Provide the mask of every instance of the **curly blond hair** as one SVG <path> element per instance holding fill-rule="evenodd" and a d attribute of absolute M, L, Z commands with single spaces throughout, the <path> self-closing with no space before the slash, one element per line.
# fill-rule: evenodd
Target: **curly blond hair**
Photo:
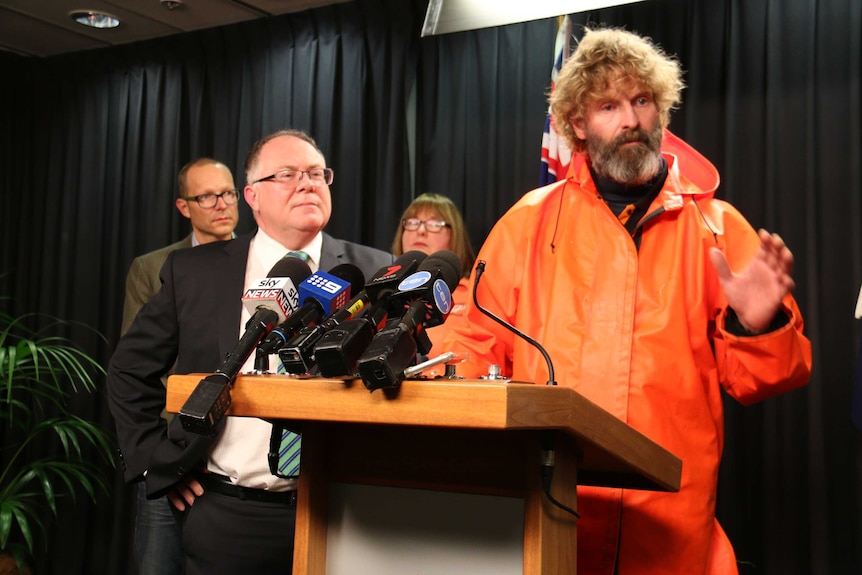
<path fill-rule="evenodd" d="M 675 58 L 667 55 L 649 39 L 621 29 L 611 28 L 593 30 L 587 27 L 575 52 L 567 61 L 560 72 L 549 100 L 555 128 L 565 139 L 572 150 L 582 152 L 586 149 L 586 142 L 577 137 L 571 124 L 574 119 L 586 117 L 588 107 L 603 95 L 613 81 L 624 78 L 644 87 L 652 93 L 659 111 L 661 126 L 666 128 L 670 119 L 670 112 L 681 102 L 681 92 L 684 87 L 681 66 Z"/>

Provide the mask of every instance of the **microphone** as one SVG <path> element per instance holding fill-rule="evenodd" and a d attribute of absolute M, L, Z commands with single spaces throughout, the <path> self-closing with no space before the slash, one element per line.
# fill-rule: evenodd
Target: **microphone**
<path fill-rule="evenodd" d="M 405 377 L 404 371 L 414 360 L 418 351 L 426 354 L 430 348 L 430 342 L 424 329 L 443 323 L 451 310 L 452 305 L 451 292 L 458 284 L 460 275 L 460 259 L 451 251 L 441 250 L 428 257 L 414 274 L 409 276 L 399 284 L 399 291 L 391 296 L 394 301 L 403 303 L 406 309 L 398 320 L 390 320 L 385 328 L 375 335 L 371 343 L 356 363 L 367 390 L 398 387 Z"/>
<path fill-rule="evenodd" d="M 231 402 L 229 391 L 240 369 L 262 338 L 288 313 L 297 308 L 298 295 L 295 285 L 311 275 L 310 269 L 303 261 L 292 257 L 283 257 L 269 271 L 267 278 L 254 281 L 249 289 L 243 294 L 242 301 L 251 316 L 245 327 L 245 331 L 233 350 L 229 353 L 216 372 L 200 381 L 179 412 L 183 427 L 192 432 L 212 436 L 217 433 L 217 425 L 223 417 Z"/>
<path fill-rule="evenodd" d="M 540 477 L 543 491 L 545 495 L 552 504 L 579 519 L 581 514 L 556 500 L 551 493 L 555 460 L 555 431 L 547 430 L 542 432 L 541 444 Z M 479 311 L 538 349 L 546 361 L 549 374 L 547 385 L 557 385 L 555 380 L 553 364 L 549 355 L 542 345 L 519 330 L 514 326 L 495 315 L 481 306 L 477 295 L 478 285 L 486 267 L 486 261 L 480 260 L 476 267 L 476 274 L 472 292 L 473 302 Z"/>
<path fill-rule="evenodd" d="M 218 430 L 219 424 L 230 405 L 231 401 L 229 390 L 242 366 L 260 341 L 275 325 L 278 320 L 277 311 L 260 306 L 246 324 L 244 333 L 238 342 L 215 373 L 200 381 L 179 411 L 180 420 L 185 430 L 204 435 L 215 436 Z"/>
<path fill-rule="evenodd" d="M 549 379 L 546 385 L 557 385 L 554 376 L 554 368 L 550 357 L 544 347 L 535 340 L 519 330 L 514 326 L 495 315 L 481 306 L 478 301 L 477 292 L 479 282 L 484 272 L 486 264 L 485 260 L 480 260 L 475 268 L 476 274 L 472 292 L 474 304 L 479 311 L 532 345 L 538 349 L 546 361 L 549 374 Z"/>
<path fill-rule="evenodd" d="M 331 316 L 333 311 L 344 307 L 352 291 L 361 292 L 365 282 L 361 270 L 353 264 L 345 263 L 337 266 L 330 271 L 325 281 L 313 279 L 314 275 L 300 285 L 301 298 L 305 285 L 305 301 L 316 310 L 313 320 L 302 326 L 278 351 L 279 357 L 286 372 L 293 374 L 309 373 L 315 364 L 313 350 L 314 346 L 326 329 L 319 322 L 325 316 Z"/>
<path fill-rule="evenodd" d="M 447 250 L 441 250 L 432 254 L 422 263 L 417 271 L 408 277 L 398 285 L 398 291 L 392 295 L 392 299 L 405 305 L 417 301 L 426 301 L 427 316 L 422 322 L 425 327 L 433 327 L 443 323 L 451 309 L 451 301 L 443 312 L 442 308 L 442 301 L 438 301 L 438 296 L 442 296 L 442 291 L 445 286 L 451 300 L 451 293 L 457 286 L 460 279 L 460 259 L 454 252 Z"/>
<path fill-rule="evenodd" d="M 273 267 L 265 278 L 254 280 L 242 297 L 243 305 L 250 315 L 254 314 L 258 308 L 263 307 L 273 310 L 277 313 L 279 322 L 283 321 L 298 308 L 299 294 L 296 286 L 311 275 L 311 271 L 307 264 L 300 259 L 290 256 L 286 256 L 279 260 Z"/>
<path fill-rule="evenodd" d="M 413 273 L 426 258 L 427 254 L 418 250 L 411 250 L 401 255 L 390 265 L 379 269 L 367 283 L 364 289 L 368 294 L 369 299 L 372 303 L 376 303 L 387 298 L 398 289 L 398 285 L 408 276 Z"/>
<path fill-rule="evenodd" d="M 364 279 L 360 270 L 351 264 L 341 264 L 329 272 L 320 271 L 307 275 L 299 284 L 297 301 L 302 303 L 262 340 L 258 348 L 259 353 L 272 354 L 277 352 L 304 327 L 314 324 L 330 313 L 331 309 L 343 306 L 349 297 L 351 284 L 355 281 L 357 272 L 363 284 Z M 338 274 L 347 274 L 343 279 Z M 354 269 L 348 272 L 349 266 Z"/>
<path fill-rule="evenodd" d="M 413 273 L 426 257 L 425 253 L 416 250 L 400 255 L 392 265 L 381 268 L 366 284 L 363 290 L 371 306 L 352 311 L 350 304 L 337 312 L 323 323 L 328 325 L 326 331 L 315 345 L 314 354 L 321 376 L 331 378 L 351 375 L 356 372 L 356 362 L 368 346 L 389 312 L 390 298 L 404 279 Z"/>

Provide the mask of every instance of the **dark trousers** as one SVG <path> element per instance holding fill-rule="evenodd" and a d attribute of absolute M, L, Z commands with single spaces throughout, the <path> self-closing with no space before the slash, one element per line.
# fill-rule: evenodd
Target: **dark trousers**
<path fill-rule="evenodd" d="M 185 561 L 186 575 L 233 575 L 244 573 L 259 575 L 291 575 L 292 569 L 296 508 L 280 504 L 244 500 L 207 491 L 183 514 L 183 547 L 185 551 Z"/>

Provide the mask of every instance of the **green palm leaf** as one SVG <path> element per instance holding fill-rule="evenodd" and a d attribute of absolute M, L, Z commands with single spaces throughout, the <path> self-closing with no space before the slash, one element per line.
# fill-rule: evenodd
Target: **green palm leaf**
<path fill-rule="evenodd" d="M 53 320 L 44 328 L 33 330 L 27 325 L 41 318 L 32 314 L 15 317 L 0 311 L 0 423 L 17 440 L 3 447 L 5 467 L 0 472 L 0 548 L 13 554 L 20 565 L 27 555 L 32 555 L 37 536 L 46 534 L 40 518 L 46 509 L 57 516 L 59 498 L 67 496 L 73 499 L 85 492 L 90 499 L 95 499 L 99 491 L 108 492 L 105 471 L 113 467 L 112 446 L 107 432 L 97 425 L 69 412 L 68 401 L 77 393 L 97 391 L 96 377 L 104 374 L 104 369 L 71 340 L 51 333 L 70 324 Z"/>

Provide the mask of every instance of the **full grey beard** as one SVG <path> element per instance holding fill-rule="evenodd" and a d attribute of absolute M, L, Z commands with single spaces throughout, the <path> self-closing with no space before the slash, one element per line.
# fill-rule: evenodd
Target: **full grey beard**
<path fill-rule="evenodd" d="M 588 135 L 587 142 L 587 149 L 593 169 L 599 175 L 619 183 L 635 185 L 642 184 L 648 181 L 657 174 L 661 166 L 661 143 L 663 134 L 661 126 L 657 125 L 650 133 L 640 129 L 629 132 L 610 142 L 604 141 L 598 137 Z M 633 147 L 621 148 L 623 144 L 634 141 L 641 144 Z"/>

